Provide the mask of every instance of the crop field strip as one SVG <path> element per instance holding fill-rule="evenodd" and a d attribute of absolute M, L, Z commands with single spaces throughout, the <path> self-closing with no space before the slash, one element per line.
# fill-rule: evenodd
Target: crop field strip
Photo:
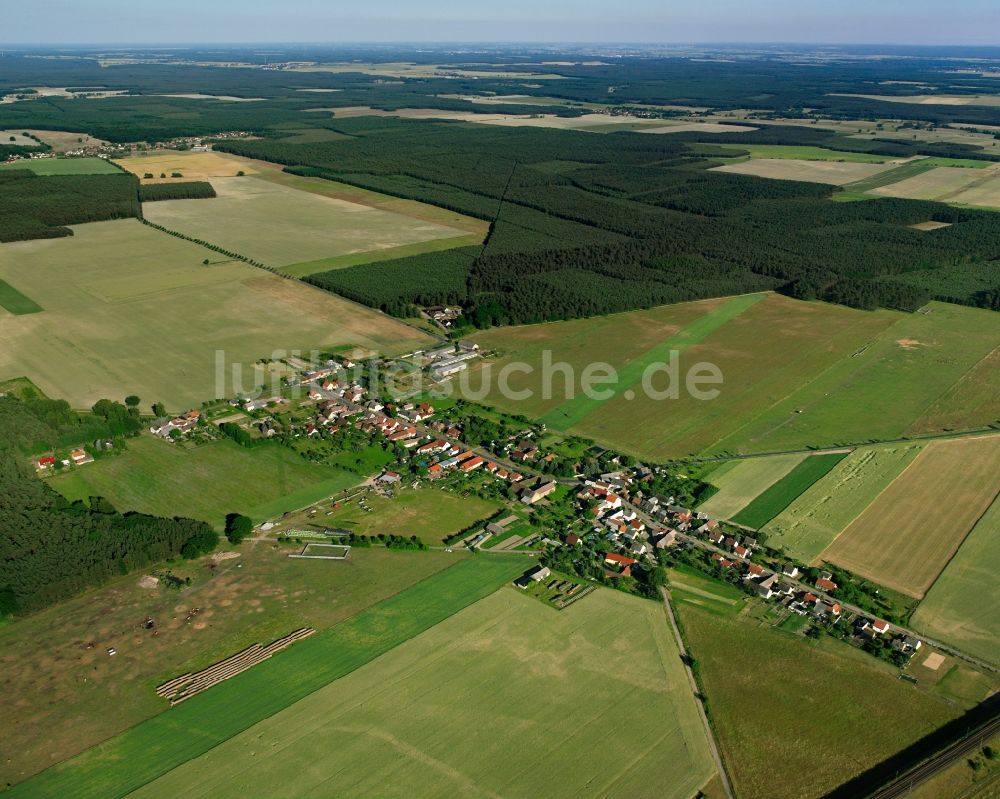
<path fill-rule="evenodd" d="M 45 309 L 45 313 L 7 318 L 0 334 L 0 378 L 29 375 L 48 396 L 65 398 L 76 407 L 90 407 L 98 398 L 133 393 L 179 412 L 216 395 L 216 351 L 224 352 L 227 364 L 247 364 L 243 378 L 249 383 L 252 363 L 278 349 L 311 349 L 350 346 L 391 355 L 425 345 L 431 338 L 402 323 L 315 289 L 238 262 L 221 260 L 219 254 L 160 232 L 130 219 L 75 226 L 72 237 L 0 245 L 0 279 L 7 280 Z M 238 394 L 225 367 L 226 396 Z M 190 200 L 196 204 L 215 200 Z"/>
<path fill-rule="evenodd" d="M 713 773 L 705 738 L 661 604 L 599 589 L 560 613 L 511 587 L 487 597 L 344 678 L 137 791 L 132 799 L 169 795 L 227 798 L 255 792 L 278 798 L 324 795 L 433 797 L 446 795 L 583 797 L 645 795 L 653 784 L 664 799 L 688 799 Z M 566 757 L 552 758 L 554 740 Z"/>
<path fill-rule="evenodd" d="M 768 488 L 795 468 L 807 455 L 799 453 L 729 462 L 728 467 L 724 473 L 713 472 L 707 480 L 711 483 L 721 489 L 697 509 L 716 519 L 731 519 Z"/>
<path fill-rule="evenodd" d="M 15 315 L 22 315 L 42 312 L 43 308 L 21 292 L 4 280 L 0 280 L 0 306 Z"/>
<path fill-rule="evenodd" d="M 0 164 L 0 170 L 8 169 L 13 170 L 27 169 L 40 176 L 65 175 L 117 174 L 121 171 L 107 160 L 99 158 L 42 158 L 36 159 L 21 160 L 8 164 Z"/>
<path fill-rule="evenodd" d="M 768 539 L 806 563 L 815 562 L 822 552 L 909 464 L 918 454 L 924 445 L 920 443 L 910 443 L 858 448 L 799 496 L 783 511 L 764 526 Z"/>
<path fill-rule="evenodd" d="M 300 643 L 281 654 L 113 738 L 10 789 L 9 797 L 49 797 L 60 794 L 81 799 L 118 799 L 289 706 L 424 631 L 501 587 L 524 569 L 524 557 L 492 556 L 461 561 L 367 610 Z"/>
<path fill-rule="evenodd" d="M 757 529 L 761 528 L 786 508 L 805 491 L 831 471 L 847 456 L 848 452 L 811 455 L 797 464 L 786 474 L 765 490 L 732 518 L 736 523 Z"/>
<path fill-rule="evenodd" d="M 912 597 L 921 599 L 954 555 L 972 529 L 1000 493 L 997 477 L 1000 472 L 1000 434 L 938 441 L 930 442 L 898 477 L 821 553 L 823 559 Z"/>
<path fill-rule="evenodd" d="M 776 179 L 823 183 L 840 186 L 871 178 L 892 169 L 892 165 L 885 163 L 876 163 L 857 161 L 808 160 L 784 158 L 753 158 L 749 160 L 716 167 L 711 171 Z"/>
<path fill-rule="evenodd" d="M 1000 664 L 1000 596 L 996 590 L 990 590 L 996 583 L 996 564 L 1000 562 L 1000 499 L 997 499 L 979 520 L 948 564 L 929 590 L 914 614 L 912 623 L 915 628 L 970 652 L 994 663 Z"/>

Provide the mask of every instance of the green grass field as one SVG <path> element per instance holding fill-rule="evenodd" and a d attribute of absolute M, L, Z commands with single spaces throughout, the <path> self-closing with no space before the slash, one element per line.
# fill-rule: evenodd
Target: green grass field
<path fill-rule="evenodd" d="M 353 797 L 536 796 L 575 798 L 655 795 L 669 799 L 689 799 L 714 774 L 705 738 L 661 605 L 601 589 L 560 613 L 510 587 L 491 595 L 388 654 L 136 792 L 135 799 L 171 795 L 225 799 L 255 793 L 276 798 L 334 794 Z"/>
<path fill-rule="evenodd" d="M 667 363 L 675 353 L 683 353 L 765 298 L 765 294 L 751 294 L 728 299 L 717 308 L 684 326 L 679 331 L 662 342 L 623 364 L 617 369 L 617 382 L 608 386 L 611 396 L 602 400 L 595 399 L 582 393 L 564 402 L 542 417 L 542 421 L 554 428 L 568 430 L 576 426 L 606 403 L 619 396 L 626 397 L 628 390 L 637 391 L 647 369 L 655 363 Z"/>
<path fill-rule="evenodd" d="M 495 513 L 499 505 L 473 496 L 465 497 L 433 488 L 423 487 L 417 490 L 409 489 L 400 490 L 392 499 L 375 496 L 368 497 L 365 502 L 373 510 L 367 513 L 355 503 L 350 503 L 322 518 L 323 525 L 346 529 L 362 535 L 393 534 L 407 536 L 415 535 L 429 544 L 440 544 L 443 538 Z"/>
<path fill-rule="evenodd" d="M 0 306 L 15 315 L 22 315 L 40 312 L 43 308 L 5 281 L 0 279 Z"/>
<path fill-rule="evenodd" d="M 462 553 L 392 551 L 380 548 L 354 550 L 348 561 L 336 562 L 289 559 L 292 547 L 246 542 L 239 548 L 240 558 L 220 561 L 213 570 L 210 559 L 150 567 L 157 574 L 168 568 L 179 579 L 191 578 L 191 586 L 143 588 L 137 573 L 117 578 L 94 590 L 25 618 L 0 625 L 0 661 L 6 690 L 19 699 L 0 704 L 0 726 L 4 731 L 4 757 L 0 762 L 0 785 L 19 782 L 165 711 L 167 705 L 153 692 L 155 686 L 177 675 L 201 669 L 255 643 L 270 642 L 306 625 L 322 631 L 438 572 L 466 556 Z M 149 616 L 157 622 L 155 631 L 141 630 L 136 622 Z M 185 621 L 185 612 L 197 606 L 201 612 L 190 624 Z M 111 659 L 104 652 L 112 645 L 119 653 Z"/>
<path fill-rule="evenodd" d="M 69 499 L 86 499 L 91 496 L 105 496 L 120 511 L 134 510 L 169 517 L 177 515 L 201 519 L 221 528 L 228 512 L 241 512 L 260 522 L 317 501 L 363 481 L 365 476 L 341 469 L 309 463 L 284 446 L 276 445 L 245 449 L 229 441 L 218 441 L 187 450 L 146 435 L 130 440 L 126 453 L 78 467 L 52 478 L 50 484 Z"/>
<path fill-rule="evenodd" d="M 453 614 L 490 594 L 525 569 L 525 558 L 491 556 L 464 560 L 306 640 L 255 667 L 144 722 L 66 762 L 60 763 L 8 791 L 10 797 L 72 796 L 78 799 L 118 799 L 219 745 L 448 618 Z"/>
<path fill-rule="evenodd" d="M 738 144 L 720 144 L 719 147 L 732 150 L 741 150 L 749 152 L 751 158 L 811 160 L 880 164 L 894 159 L 890 156 L 886 156 L 869 153 L 840 151 L 811 146 L 784 145 Z"/>
<path fill-rule="evenodd" d="M 708 478 L 709 482 L 718 487 L 719 491 L 697 508 L 715 519 L 731 519 L 763 492 L 794 469 L 807 456 L 800 453 L 771 456 L 728 462 L 714 471 Z"/>
<path fill-rule="evenodd" d="M 823 477 L 847 456 L 846 452 L 810 456 L 799 462 L 791 470 L 765 490 L 732 518 L 736 523 L 759 529 L 784 510 L 805 491 Z"/>
<path fill-rule="evenodd" d="M 707 700 L 707 708 L 736 791 L 740 799 L 764 799 L 778 794 L 785 799 L 811 799 L 825 795 L 852 776 L 888 757 L 959 714 L 960 709 L 900 681 L 887 665 L 832 639 L 820 647 L 743 615 L 732 619 L 680 604 L 678 609 L 691 655 L 695 658 Z"/>
<path fill-rule="evenodd" d="M 211 200 L 171 200 L 148 204 L 144 210 L 148 220 L 166 228 L 277 267 L 362 252 L 376 251 L 433 240 L 464 236 L 463 231 L 368 206 L 303 191 L 253 176 L 211 178 L 218 196 Z"/>
<path fill-rule="evenodd" d="M 354 347 L 391 353 L 405 352 L 432 339 L 400 322 L 324 292 L 240 263 L 223 260 L 215 253 L 128 219 L 76 226 L 72 237 L 0 245 L 0 279 L 7 280 L 45 309 L 44 313 L 7 318 L 0 333 L 0 378 L 27 375 L 50 397 L 67 399 L 75 407 L 90 407 L 96 400 L 138 394 L 146 404 L 163 401 L 171 411 L 185 410 L 215 396 L 220 383 L 224 397 L 238 393 L 232 378 L 233 364 L 244 364 L 242 390 L 252 389 L 252 364 L 278 350 Z"/>
<path fill-rule="evenodd" d="M 678 564 L 668 570 L 670 596 L 675 605 L 680 604 L 692 605 L 704 611 L 724 616 L 736 616 L 744 608 L 747 595 L 738 588 L 728 583 L 710 577 L 684 564 Z"/>
<path fill-rule="evenodd" d="M 934 302 L 914 315 L 885 311 L 868 312 L 814 302 L 807 303 L 772 294 L 742 312 L 680 355 L 680 375 L 699 362 L 715 364 L 724 375 L 719 397 L 709 401 L 697 400 L 682 389 L 678 399 L 655 400 L 640 391 L 632 401 L 620 394 L 592 409 L 590 400 L 574 400 L 569 410 L 586 414 L 570 431 L 646 458 L 661 459 L 705 452 L 718 455 L 798 450 L 895 438 L 918 429 L 923 432 L 980 427 L 1000 418 L 1000 371 L 990 367 L 989 356 L 1000 347 L 1000 334 L 991 311 Z M 578 382 L 585 366 L 600 361 L 622 369 L 720 307 L 724 300 L 709 300 L 592 319 L 493 329 L 474 335 L 476 341 L 499 356 L 491 362 L 493 378 L 507 364 L 523 362 L 534 368 L 531 374 L 513 373 L 508 384 L 513 391 L 531 391 L 527 400 L 505 395 L 493 379 L 483 400 L 507 411 L 549 420 L 552 427 L 563 429 L 558 409 L 564 396 L 563 377 L 556 372 L 550 396 L 545 397 L 541 366 L 547 350 L 552 362 L 572 365 Z M 484 368 L 469 373 L 470 391 L 478 392 Z"/>
<path fill-rule="evenodd" d="M 806 490 L 783 511 L 764 526 L 769 544 L 783 548 L 790 554 L 807 563 L 814 562 L 822 552 L 912 461 L 923 447 L 918 443 L 861 447 L 839 463 L 827 474 Z"/>
<path fill-rule="evenodd" d="M 99 158 L 46 158 L 42 159 L 26 159 L 7 164 L 0 164 L 0 170 L 17 170 L 26 169 L 43 176 L 62 175 L 111 174 L 121 172 L 116 166 L 107 160 Z"/>

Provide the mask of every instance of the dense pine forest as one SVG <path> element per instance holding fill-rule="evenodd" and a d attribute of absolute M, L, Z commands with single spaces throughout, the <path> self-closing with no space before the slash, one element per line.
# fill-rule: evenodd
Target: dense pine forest
<path fill-rule="evenodd" d="M 284 164 L 291 172 L 327 178 L 452 209 L 492 222 L 485 245 L 316 274 L 309 281 L 395 315 L 411 315 L 415 304 L 462 302 L 475 325 L 524 323 L 591 315 L 727 294 L 774 288 L 801 299 L 821 299 L 866 309 L 886 307 L 912 311 L 942 293 L 927 279 L 907 281 L 906 274 L 933 275 L 935 270 L 957 271 L 1000 258 L 1000 216 L 988 211 L 958 209 L 938 203 L 885 198 L 843 203 L 831 201 L 837 189 L 828 185 L 775 180 L 713 172 L 719 148 L 669 137 L 620 132 L 599 136 L 585 132 L 528 128 L 510 129 L 368 117 L 338 122 L 347 139 L 298 145 L 274 140 L 228 142 L 219 148 Z M 776 125 L 763 132 L 723 135 L 734 143 L 828 144 L 829 133 Z M 989 307 L 990 296 L 973 289 L 948 291 L 946 299 Z M 926 221 L 947 222 L 951 226 L 927 233 L 909 226 Z M 879 142 L 849 140 L 875 153 L 887 148 Z"/>

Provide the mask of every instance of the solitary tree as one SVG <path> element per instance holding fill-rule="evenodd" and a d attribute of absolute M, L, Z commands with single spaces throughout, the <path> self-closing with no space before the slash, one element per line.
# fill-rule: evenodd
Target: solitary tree
<path fill-rule="evenodd" d="M 229 513 L 226 518 L 225 534 L 230 543 L 237 545 L 252 533 L 253 524 L 251 519 L 244 515 L 237 513 Z"/>
<path fill-rule="evenodd" d="M 126 397 L 125 400 L 125 404 L 130 408 L 136 408 L 140 402 L 140 398 L 136 395 L 133 394 Z"/>

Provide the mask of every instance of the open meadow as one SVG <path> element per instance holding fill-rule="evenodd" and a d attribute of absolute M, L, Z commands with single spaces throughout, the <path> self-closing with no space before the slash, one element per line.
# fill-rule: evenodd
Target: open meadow
<path fill-rule="evenodd" d="M 628 796 L 685 799 L 694 795 L 714 774 L 707 743 L 661 604 L 602 589 L 559 612 L 511 587 L 493 594 L 402 646 L 132 794 L 135 799 L 172 795 L 227 798 L 255 792 L 278 798 L 327 795 L 332 785 L 339 794 L 360 797 L 516 796 L 581 797 Z"/>
<path fill-rule="evenodd" d="M 790 454 L 748 459 L 728 462 L 711 473 L 708 479 L 710 483 L 718 487 L 719 491 L 697 508 L 715 519 L 731 519 L 764 491 L 795 468 L 807 455 L 800 453 Z"/>
<path fill-rule="evenodd" d="M 217 375 L 217 353 L 224 355 L 225 364 L 247 364 L 245 391 L 252 388 L 249 365 L 277 350 L 353 347 L 394 355 L 429 343 L 430 337 L 391 318 L 324 292 L 265 272 L 130 220 L 75 225 L 72 237 L 0 245 L 0 276 L 46 310 L 25 316 L 0 316 L 0 379 L 28 375 L 47 396 L 67 399 L 76 407 L 89 407 L 101 397 L 118 398 L 134 392 L 147 403 L 161 401 L 176 412 L 216 396 L 220 386 L 227 397 L 236 394 L 227 365 Z"/>
<path fill-rule="evenodd" d="M 1000 345 L 1000 334 L 993 312 L 933 302 L 914 315 L 888 311 L 868 312 L 770 294 L 737 307 L 720 298 L 584 320 L 490 329 L 472 337 L 485 349 L 498 355 L 491 365 L 494 378 L 507 363 L 524 362 L 534 368 L 532 374 L 512 373 L 508 384 L 513 391 L 531 390 L 526 400 L 504 396 L 493 379 L 484 400 L 508 411 L 543 418 L 552 428 L 571 431 L 643 457 L 661 459 L 699 453 L 779 452 L 892 438 L 917 428 L 928 433 L 987 425 L 1000 416 L 1000 372 L 982 365 Z M 716 364 L 724 376 L 718 398 L 706 401 L 693 398 L 682 387 L 678 399 L 650 399 L 633 380 L 647 363 L 665 360 L 670 350 L 679 350 L 680 376 L 697 363 Z M 552 363 L 566 362 L 574 368 L 577 381 L 586 365 L 600 361 L 618 368 L 621 381 L 611 399 L 599 401 L 582 396 L 563 401 L 563 377 L 556 372 L 548 398 L 543 395 L 542 364 L 546 350 Z M 469 398 L 478 397 L 484 366 L 467 376 Z M 666 378 L 659 374 L 652 383 L 656 389 L 666 388 Z M 630 385 L 635 398 L 626 398 Z"/>
<path fill-rule="evenodd" d="M 152 700 L 164 711 L 11 789 L 9 797 L 75 796 L 79 799 L 119 799 L 314 693 L 497 590 L 525 569 L 524 557 L 492 555 L 488 557 L 460 559 L 445 554 L 458 562 L 429 576 L 301 642 L 283 652 L 167 710 L 165 699 Z M 344 565 L 338 562 L 325 561 L 306 565 L 329 569 Z M 435 553 L 413 553 L 415 557 L 439 556 Z M 334 598 L 329 596 L 316 600 L 321 604 Z"/>
<path fill-rule="evenodd" d="M 4 756 L 0 764 L 0 784 L 17 783 L 168 709 L 166 703 L 154 694 L 154 687 L 168 678 L 204 667 L 254 643 L 267 643 L 306 625 L 322 631 L 457 562 L 462 553 L 398 552 L 377 548 L 354 551 L 349 560 L 338 562 L 289 559 L 290 548 L 244 541 L 239 558 L 216 561 L 210 558 L 161 566 L 154 573 L 170 572 L 183 583 L 173 588 L 162 578 L 153 589 L 140 586 L 141 574 L 134 573 L 24 619 L 0 626 L 0 682 L 11 701 L 0 704 L 0 723 L 4 730 Z M 148 616 L 155 620 L 155 630 L 143 630 L 139 623 Z M 195 620 L 185 621 L 188 611 L 201 608 Z M 118 654 L 110 659 L 104 651 L 113 645 Z"/>
<path fill-rule="evenodd" d="M 764 526 L 770 545 L 778 546 L 805 563 L 813 563 L 826 547 L 901 473 L 918 454 L 923 445 L 918 443 L 865 447 L 855 450 L 826 475 L 803 493 L 782 512 Z"/>
<path fill-rule="evenodd" d="M 959 714 L 958 708 L 899 680 L 889 666 L 832 639 L 820 646 L 742 615 L 733 617 L 682 604 L 678 607 L 685 637 L 708 699 L 707 708 L 737 795 L 743 799 L 765 799 L 779 794 L 784 799 L 810 799 L 823 796 L 857 773 L 881 761 Z"/>
<path fill-rule="evenodd" d="M 757 158 L 712 168 L 713 171 L 756 176 L 766 178 L 823 183 L 839 186 L 875 176 L 892 168 L 893 164 L 889 162 L 873 162 L 854 159 L 846 160 L 809 160 L 781 157 L 783 158 Z"/>
<path fill-rule="evenodd" d="M 114 165 L 105 159 L 93 157 L 76 157 L 72 158 L 46 158 L 24 159 L 15 162 L 0 164 L 0 170 L 28 170 L 42 176 L 65 175 L 113 174 L 121 173 Z"/>
<path fill-rule="evenodd" d="M 1000 500 L 995 500 L 986 513 L 981 517 L 918 607 L 913 617 L 912 625 L 930 635 L 953 644 L 994 663 L 1000 663 L 1000 594 L 995 590 L 989 590 L 996 582 L 996 564 L 1000 562 Z"/>
<path fill-rule="evenodd" d="M 272 266 L 281 266 L 330 257 L 391 248 L 432 240 L 463 237 L 463 231 L 370 207 L 303 191 L 252 177 L 211 178 L 218 197 L 208 200 L 169 200 L 146 204 L 144 211 L 149 221 L 186 236 L 205 241 Z"/>
<path fill-rule="evenodd" d="M 943 439 L 930 442 L 896 479 L 844 530 L 822 554 L 823 559 L 912 597 L 922 598 L 1000 492 L 1000 434 L 959 439 Z"/>
<path fill-rule="evenodd" d="M 248 515 L 257 523 L 286 511 L 294 510 L 362 482 L 366 476 L 338 468 L 307 462 L 289 448 L 276 444 L 247 449 L 225 439 L 189 449 L 144 435 L 129 441 L 127 452 L 65 471 L 51 479 L 50 485 L 71 500 L 100 496 L 107 498 L 120 512 L 137 511 L 166 517 L 185 516 L 206 521 L 221 530 L 227 513 L 238 512 Z"/>
<path fill-rule="evenodd" d="M 471 495 L 467 497 L 425 486 L 418 489 L 399 489 L 392 498 L 370 495 L 364 501 L 372 511 L 366 511 L 355 503 L 349 503 L 320 519 L 324 526 L 335 527 L 361 535 L 400 535 L 408 538 L 415 535 L 429 545 L 440 545 L 444 538 L 496 512 L 500 505 Z"/>

